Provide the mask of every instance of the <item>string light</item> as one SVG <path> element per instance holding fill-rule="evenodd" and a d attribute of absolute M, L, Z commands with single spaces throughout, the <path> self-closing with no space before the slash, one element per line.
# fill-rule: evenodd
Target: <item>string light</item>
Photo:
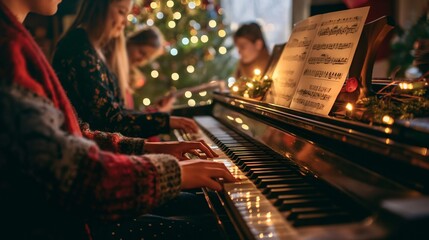
<path fill-rule="evenodd" d="M 181 13 L 179 12 L 175 12 L 173 13 L 173 17 L 176 21 L 177 20 L 181 19 Z"/>
<path fill-rule="evenodd" d="M 147 25 L 149 26 L 153 26 L 154 25 L 154 21 L 152 19 L 148 19 L 146 22 Z"/>
<path fill-rule="evenodd" d="M 202 91 L 204 92 L 199 92 L 199 95 L 203 97 L 207 95 L 207 91 Z"/>
<path fill-rule="evenodd" d="M 215 28 L 217 25 L 216 21 L 215 20 L 211 20 L 209 21 L 209 25 L 211 28 Z"/>
<path fill-rule="evenodd" d="M 192 92 L 188 91 L 186 91 L 184 95 L 185 95 L 186 98 L 191 98 L 192 96 Z"/>
<path fill-rule="evenodd" d="M 182 38 L 182 44 L 184 45 L 188 45 L 190 41 L 187 37 L 183 37 L 185 38 Z"/>
<path fill-rule="evenodd" d="M 178 78 L 180 77 L 178 73 L 172 73 L 171 76 L 172 80 L 176 81 L 180 79 Z"/>
<path fill-rule="evenodd" d="M 148 98 L 144 98 L 143 101 L 142 101 L 145 106 L 149 106 L 151 104 L 151 100 Z"/>
<path fill-rule="evenodd" d="M 382 119 L 383 122 L 389 125 L 392 125 L 394 123 L 394 119 L 388 115 L 384 115 Z"/>
<path fill-rule="evenodd" d="M 159 5 L 155 2 L 152 2 L 150 5 L 150 6 L 152 9 L 156 9 L 158 6 Z"/>
<path fill-rule="evenodd" d="M 206 43 L 207 43 L 209 39 L 207 35 L 202 35 L 200 39 L 201 39 L 201 42 Z"/>
<path fill-rule="evenodd" d="M 188 65 L 187 68 L 187 72 L 189 73 L 193 73 L 195 70 L 194 66 L 190 65 Z"/>
<path fill-rule="evenodd" d="M 222 29 L 218 31 L 218 36 L 221 37 L 225 37 L 226 35 L 226 31 Z"/>
<path fill-rule="evenodd" d="M 226 47 L 222 46 L 220 47 L 219 48 L 219 53 L 223 55 L 227 53 L 227 51 Z"/>
<path fill-rule="evenodd" d="M 193 29 L 190 31 L 190 35 L 194 36 L 197 35 L 198 31 L 197 33 L 197 30 Z"/>
<path fill-rule="evenodd" d="M 196 105 L 196 101 L 193 99 L 189 99 L 188 101 L 188 105 L 192 107 L 194 107 Z"/>
<path fill-rule="evenodd" d="M 157 18 L 161 20 L 162 19 L 164 18 L 164 14 L 162 12 L 158 12 L 156 15 Z"/>
<path fill-rule="evenodd" d="M 168 24 L 169 28 L 175 28 L 176 27 L 176 23 L 173 21 L 169 21 Z"/>
<path fill-rule="evenodd" d="M 151 77 L 154 78 L 158 78 L 159 74 L 160 73 L 156 70 L 152 70 L 151 73 Z"/>
<path fill-rule="evenodd" d="M 195 9 L 196 5 L 194 2 L 190 2 L 189 1 L 188 6 L 190 9 Z"/>
<path fill-rule="evenodd" d="M 192 36 L 191 38 L 191 42 L 195 44 L 196 43 L 198 42 L 198 37 L 196 36 Z"/>
<path fill-rule="evenodd" d="M 166 4 L 168 8 L 169 6 L 171 9 L 174 5 L 174 1 L 170 0 L 168 0 Z"/>
<path fill-rule="evenodd" d="M 176 48 L 172 48 L 170 51 L 170 53 L 172 56 L 176 56 L 178 54 L 178 50 Z"/>

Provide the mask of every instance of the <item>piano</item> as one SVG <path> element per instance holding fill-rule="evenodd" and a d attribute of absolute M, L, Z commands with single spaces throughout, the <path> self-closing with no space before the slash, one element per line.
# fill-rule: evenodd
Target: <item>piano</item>
<path fill-rule="evenodd" d="M 245 180 L 233 183 L 225 183 L 223 192 L 213 192 L 204 188 L 205 197 L 217 221 L 225 239 L 360 239 L 429 239 L 429 118 L 404 121 L 395 121 L 393 125 L 375 125 L 339 117 L 332 113 L 328 116 L 316 115 L 249 98 L 219 92 L 214 94 L 212 105 L 185 109 L 178 109 L 172 114 L 193 117 L 202 130 L 200 134 L 192 135 L 177 131 L 175 135 L 180 140 L 204 139 L 220 157 L 213 160 L 224 163 L 232 174 Z M 382 18 L 373 22 L 366 24 L 349 75 L 360 79 L 359 88 L 351 97 L 339 96 L 334 107 L 343 105 L 344 101 L 353 101 L 371 94 L 374 88 L 381 88 L 389 82 L 372 79 L 372 69 L 377 50 L 386 34 L 393 28 L 389 18 Z"/>
<path fill-rule="evenodd" d="M 205 189 L 206 198 L 222 230 L 226 239 L 406 239 L 429 237 L 429 232 L 425 231 L 429 223 L 429 127 L 424 130 L 415 127 L 409 122 L 401 122 L 391 126 L 374 126 L 354 121 L 327 116 L 314 115 L 267 103 L 224 93 L 215 93 L 212 105 L 189 111 L 203 131 L 196 136 L 176 131 L 176 137 L 180 140 L 204 139 L 220 157 L 213 160 L 224 163 L 232 174 L 245 180 L 234 183 L 224 183 L 224 190 L 218 193 Z M 415 131 L 421 134 L 409 134 Z"/>

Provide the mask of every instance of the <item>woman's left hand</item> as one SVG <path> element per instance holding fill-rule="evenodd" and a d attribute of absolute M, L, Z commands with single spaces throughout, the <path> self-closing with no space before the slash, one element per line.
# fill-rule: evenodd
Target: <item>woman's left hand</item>
<path fill-rule="evenodd" d="M 191 154 L 201 159 L 214 158 L 219 157 L 205 142 L 201 140 L 202 141 L 196 141 L 174 142 L 149 142 L 145 143 L 144 149 L 145 153 L 162 153 L 169 154 L 174 156 L 180 160 L 187 160 L 191 158 L 186 155 Z"/>

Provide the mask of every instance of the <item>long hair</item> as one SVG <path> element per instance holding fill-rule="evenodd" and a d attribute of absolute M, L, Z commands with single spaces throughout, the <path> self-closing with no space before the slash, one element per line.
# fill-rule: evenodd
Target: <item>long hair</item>
<path fill-rule="evenodd" d="M 109 39 L 108 35 L 107 16 L 108 18 L 109 5 L 113 2 L 122 0 L 83 0 L 82 2 L 76 18 L 68 31 L 81 27 L 85 27 L 90 38 L 90 39 L 95 40 L 96 44 L 101 45 L 106 57 L 106 62 L 111 71 L 117 76 L 121 93 L 124 100 L 127 101 L 126 94 L 132 91 L 129 85 L 129 66 L 125 43 L 125 38 L 124 34 L 117 38 Z"/>

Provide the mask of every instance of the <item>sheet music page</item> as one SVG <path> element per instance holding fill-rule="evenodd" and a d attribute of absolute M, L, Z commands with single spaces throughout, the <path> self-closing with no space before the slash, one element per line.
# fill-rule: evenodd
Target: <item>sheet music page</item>
<path fill-rule="evenodd" d="M 290 106 L 290 108 L 323 115 L 328 115 L 347 77 L 368 13 L 369 7 L 360 8 L 324 14 L 312 44 Z"/>
<path fill-rule="evenodd" d="M 302 73 L 302 71 L 309 53 L 311 44 L 317 32 L 322 15 L 317 15 L 306 19 L 296 24 L 275 68 L 272 76 L 273 82 L 269 92 L 267 94 L 266 101 L 272 103 L 284 106 L 289 107 L 294 93 Z"/>

